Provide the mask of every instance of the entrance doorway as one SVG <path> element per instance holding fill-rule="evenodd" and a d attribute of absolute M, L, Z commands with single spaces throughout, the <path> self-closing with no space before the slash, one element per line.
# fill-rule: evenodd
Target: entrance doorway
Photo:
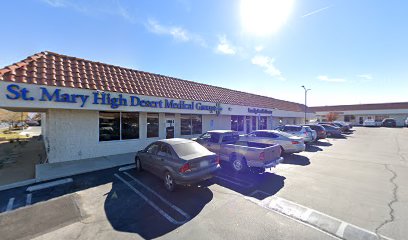
<path fill-rule="evenodd" d="M 246 116 L 246 132 L 248 135 L 251 131 L 251 117 L 250 116 Z"/>
<path fill-rule="evenodd" d="M 360 116 L 359 119 L 359 124 L 363 124 L 364 120 L 363 121 L 363 117 Z"/>
<path fill-rule="evenodd" d="M 165 125 L 166 139 L 174 138 L 174 133 L 175 129 L 174 124 L 175 126 L 175 119 L 174 114 L 166 114 L 165 117 Z"/>

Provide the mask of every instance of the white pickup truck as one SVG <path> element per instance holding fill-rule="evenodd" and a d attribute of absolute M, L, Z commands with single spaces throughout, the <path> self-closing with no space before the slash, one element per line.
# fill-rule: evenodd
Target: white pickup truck
<path fill-rule="evenodd" d="M 281 156 L 281 149 L 280 145 L 276 144 L 273 145 L 248 141 L 240 141 L 238 132 L 230 130 L 213 130 L 205 133 L 196 139 L 193 139 L 211 151 L 219 155 L 221 161 L 230 163 L 233 169 L 237 172 L 245 172 L 249 167 L 266 168 L 270 168 L 274 167 L 284 160 Z"/>

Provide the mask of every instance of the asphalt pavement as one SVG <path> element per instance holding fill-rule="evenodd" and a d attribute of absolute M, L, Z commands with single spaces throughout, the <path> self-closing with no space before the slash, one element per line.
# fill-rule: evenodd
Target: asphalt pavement
<path fill-rule="evenodd" d="M 355 128 L 354 132 L 347 135 L 343 138 L 322 140 L 308 147 L 304 153 L 285 156 L 285 161 L 276 168 L 262 173 L 258 172 L 237 175 L 224 168 L 216 177 L 197 186 L 179 188 L 173 193 L 167 192 L 158 178 L 146 172 L 136 173 L 131 169 L 114 168 L 87 174 L 73 176 L 73 182 L 51 188 L 28 193 L 26 187 L 0 192 L 0 233 L 3 239 L 29 238 L 42 239 L 143 239 L 161 238 L 166 239 L 360 239 L 377 239 L 379 235 L 393 239 L 404 239 L 408 234 L 408 170 L 408 144 L 408 129 L 366 128 Z"/>

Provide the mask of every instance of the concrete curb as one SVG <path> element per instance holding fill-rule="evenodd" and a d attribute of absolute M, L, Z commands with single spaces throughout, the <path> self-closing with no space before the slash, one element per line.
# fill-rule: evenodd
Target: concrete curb
<path fill-rule="evenodd" d="M 274 197 L 268 197 L 262 200 L 252 197 L 246 197 L 247 199 L 264 208 L 277 212 L 310 225 L 339 238 L 347 240 L 364 239 L 370 239 L 375 240 L 379 239 L 392 240 L 391 238 L 380 235 L 380 236 L 373 232 L 359 227 L 336 218 L 293 202 L 285 199 L 273 196 Z M 268 196 L 269 194 L 256 190 L 249 196 L 253 196 L 261 194 Z"/>

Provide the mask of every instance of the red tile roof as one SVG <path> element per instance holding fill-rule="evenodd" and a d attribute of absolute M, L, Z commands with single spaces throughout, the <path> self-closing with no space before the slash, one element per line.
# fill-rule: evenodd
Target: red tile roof
<path fill-rule="evenodd" d="M 0 81 L 4 81 L 51 86 L 68 87 L 95 90 L 118 92 L 124 93 L 180 99 L 211 102 L 265 108 L 275 108 L 283 110 L 300 112 L 304 112 L 304 105 L 287 101 L 272 98 L 214 86 L 136 70 L 129 69 L 112 65 L 87 60 L 46 51 L 32 55 L 24 60 L 6 67 L 0 70 Z"/>
<path fill-rule="evenodd" d="M 408 102 L 397 102 L 395 103 L 384 103 L 366 104 L 346 105 L 326 106 L 322 106 L 310 107 L 311 110 L 315 112 L 325 112 L 346 111 L 352 111 L 373 110 L 379 110 L 400 109 L 408 109 Z"/>

